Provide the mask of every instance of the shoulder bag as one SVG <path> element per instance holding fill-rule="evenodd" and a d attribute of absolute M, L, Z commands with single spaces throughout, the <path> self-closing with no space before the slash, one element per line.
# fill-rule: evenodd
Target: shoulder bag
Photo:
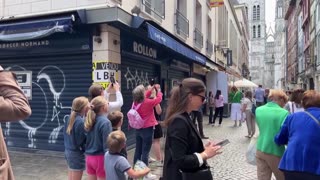
<path fill-rule="evenodd" d="M 309 114 L 309 118 L 310 116 L 320 127 L 320 122 L 310 113 L 306 111 L 304 111 L 308 116 Z"/>

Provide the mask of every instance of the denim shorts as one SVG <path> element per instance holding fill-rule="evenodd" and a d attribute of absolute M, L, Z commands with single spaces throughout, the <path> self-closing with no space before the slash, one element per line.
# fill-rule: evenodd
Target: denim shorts
<path fill-rule="evenodd" d="M 65 158 L 67 162 L 68 168 L 71 170 L 77 171 L 81 171 L 85 170 L 85 157 L 84 153 L 79 151 L 75 151 L 65 150 Z"/>

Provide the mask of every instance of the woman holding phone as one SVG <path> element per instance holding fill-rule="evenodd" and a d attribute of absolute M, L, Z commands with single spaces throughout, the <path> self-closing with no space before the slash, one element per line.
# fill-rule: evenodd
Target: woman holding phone
<path fill-rule="evenodd" d="M 167 132 L 167 137 L 165 147 L 165 156 L 163 174 L 163 178 L 167 180 L 182 180 L 183 173 L 192 173 L 207 169 L 207 160 L 220 153 L 219 151 L 221 147 L 211 142 L 208 143 L 204 146 L 199 133 L 192 123 L 190 116 L 191 112 L 198 109 L 205 101 L 205 95 L 206 87 L 202 81 L 194 78 L 188 78 L 183 80 L 179 86 L 176 86 L 172 89 L 166 116 L 164 123 L 168 127 Z M 210 172 L 209 177 L 207 178 L 213 178 Z"/>

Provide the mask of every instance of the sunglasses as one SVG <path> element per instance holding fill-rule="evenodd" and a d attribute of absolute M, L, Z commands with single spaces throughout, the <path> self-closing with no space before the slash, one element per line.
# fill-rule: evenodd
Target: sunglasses
<path fill-rule="evenodd" d="M 196 96 L 202 97 L 201 98 L 203 103 L 206 99 L 206 97 L 198 94 Z"/>

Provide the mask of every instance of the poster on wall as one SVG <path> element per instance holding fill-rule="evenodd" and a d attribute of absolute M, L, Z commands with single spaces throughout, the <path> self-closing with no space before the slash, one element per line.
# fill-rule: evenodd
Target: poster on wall
<path fill-rule="evenodd" d="M 105 89 L 107 88 L 110 82 L 110 78 L 113 77 L 116 81 L 120 83 L 121 76 L 120 69 L 121 69 L 120 64 L 110 62 L 106 61 L 96 61 L 94 62 L 93 63 L 93 69 L 92 74 L 93 82 L 101 84 Z"/>
<path fill-rule="evenodd" d="M 23 92 L 28 99 L 28 100 L 32 100 L 32 71 L 15 71 L 13 72 L 17 75 L 16 76 L 17 81 Z"/>

